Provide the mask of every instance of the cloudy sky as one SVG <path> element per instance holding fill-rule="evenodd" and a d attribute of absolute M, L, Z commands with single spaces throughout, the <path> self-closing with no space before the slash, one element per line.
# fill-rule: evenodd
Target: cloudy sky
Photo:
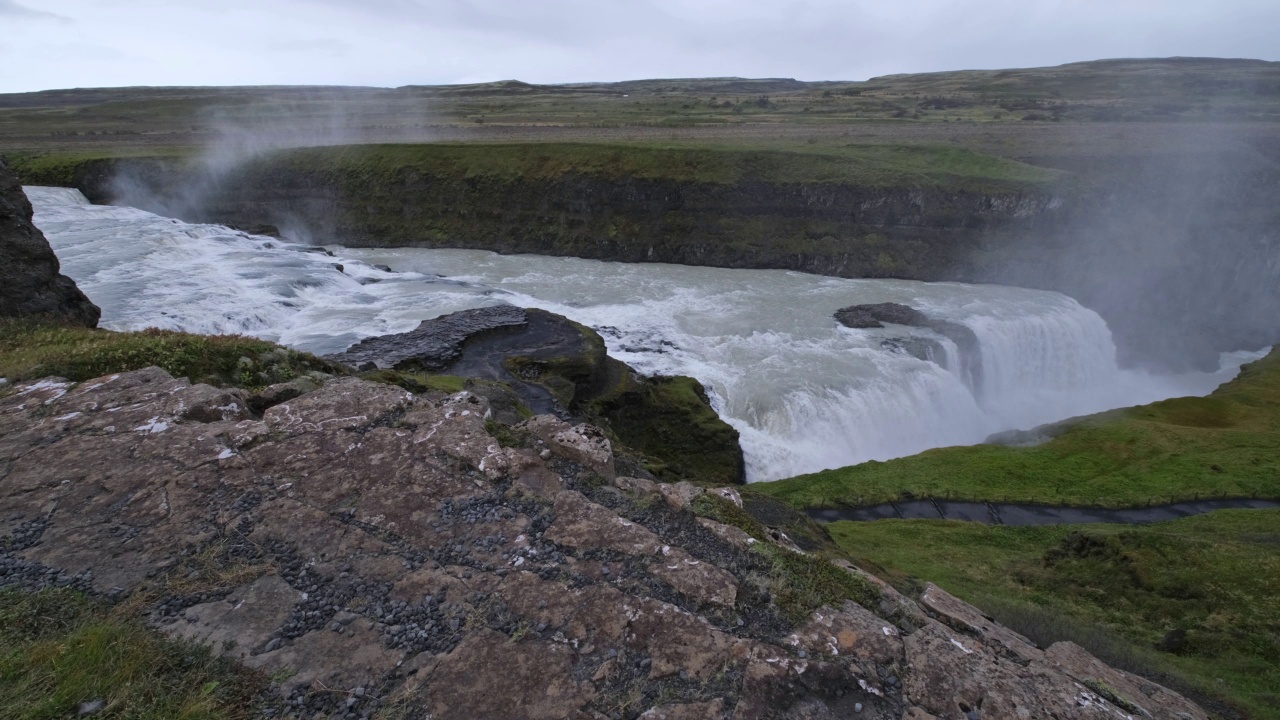
<path fill-rule="evenodd" d="M 468 82 L 515 78 L 533 82 L 565 82 L 663 77 L 735 76 L 857 80 L 888 73 L 968 68 L 1028 67 L 1107 57 L 1216 56 L 1280 60 L 1280 3 L 1275 0 L 698 0 L 0 0 L 0 93 L 72 87 L 147 85 L 330 84 L 389 86 Z"/>

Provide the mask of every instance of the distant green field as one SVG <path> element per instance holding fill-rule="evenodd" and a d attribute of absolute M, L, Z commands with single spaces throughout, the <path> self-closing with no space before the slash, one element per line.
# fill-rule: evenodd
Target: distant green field
<path fill-rule="evenodd" d="M 903 588 L 930 580 L 978 606 L 999 621 L 1043 644 L 1072 639 L 1112 663 L 1229 703 L 1256 720 L 1280 718 L 1280 510 L 1232 510 L 1147 526 L 1094 525 L 1027 528 L 938 521 L 839 522 L 827 526 L 839 546 Z"/>
<path fill-rule="evenodd" d="M 780 183 L 846 183 L 866 186 L 1003 184 L 1011 186 L 1049 184 L 1064 178 L 1066 174 L 957 148 L 846 145 L 832 148 L 714 146 L 566 143 L 513 144 L 369 145 L 284 151 L 267 161 L 297 164 L 312 169 L 326 166 L 339 170 L 386 174 L 418 165 L 439 174 L 504 178 L 543 178 L 579 173 L 602 176 L 734 184 L 753 181 Z"/>
<path fill-rule="evenodd" d="M 954 147 L 871 145 L 814 146 L 780 143 L 758 146 L 721 142 L 699 146 L 683 143 L 619 143 L 492 143 L 377 144 L 277 150 L 253 158 L 245 167 L 269 166 L 276 170 L 340 175 L 348 183 L 394 182 L 396 177 L 415 172 L 458 178 L 481 177 L 497 179 L 551 179 L 574 174 L 613 179 L 626 178 L 730 184 L 754 182 L 785 183 L 833 183 L 872 187 L 940 187 L 977 190 L 1049 189 L 1070 183 L 1070 174 Z M 120 161 L 158 162 L 181 170 L 187 163 L 199 163 L 200 155 L 188 149 L 138 150 L 121 151 L 33 151 L 12 153 L 8 160 L 25 182 L 70 185 L 88 165 Z"/>
<path fill-rule="evenodd" d="M 911 497 L 1087 506 L 1136 506 L 1210 497 L 1280 497 L 1280 351 L 1274 351 L 1265 358 L 1245 367 L 1238 378 L 1204 398 L 1178 398 L 1086 418 L 1043 446 L 1024 448 L 987 445 L 933 449 L 915 456 L 824 471 L 776 482 L 754 484 L 753 489 L 785 500 L 797 507 L 830 507 L 867 505 Z"/>

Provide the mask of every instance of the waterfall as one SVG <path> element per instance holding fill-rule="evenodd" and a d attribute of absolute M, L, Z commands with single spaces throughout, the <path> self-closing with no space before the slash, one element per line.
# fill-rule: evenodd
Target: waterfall
<path fill-rule="evenodd" d="M 411 330 L 421 321 L 454 311 L 505 302 L 557 312 L 599 330 L 613 355 L 645 374 L 684 374 L 705 384 L 717 412 L 740 432 L 750 481 L 769 480 L 872 460 L 886 460 L 941 446 L 979 443 L 991 434 L 1178 395 L 1204 394 L 1234 375 L 1240 364 L 1257 355 L 1232 354 L 1219 372 L 1164 376 L 1120 369 L 1110 331 L 1098 315 L 1059 293 L 998 286 L 832 278 L 778 270 L 741 270 L 656 264 L 625 264 L 557 257 L 501 256 L 486 251 L 402 249 L 313 248 L 217 226 L 190 224 L 131 208 L 89 205 L 77 191 L 58 188 L 26 188 L 36 210 L 36 224 L 46 233 L 66 272 L 103 311 L 103 327 L 124 330 L 159 327 L 206 333 L 245 333 L 321 354 L 338 352 L 361 338 Z M 837 324 L 832 313 L 849 304 L 898 302 L 973 332 L 977 347 L 963 346 L 931 330 L 898 326 L 856 331 Z"/>

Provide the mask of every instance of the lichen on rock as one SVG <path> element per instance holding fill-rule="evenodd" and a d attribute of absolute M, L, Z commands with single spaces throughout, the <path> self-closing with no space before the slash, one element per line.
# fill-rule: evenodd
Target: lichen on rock
<path fill-rule="evenodd" d="M 849 565 L 832 564 L 819 552 L 774 544 L 767 531 L 792 517 L 728 488 L 668 486 L 625 476 L 603 484 L 576 459 L 572 441 L 544 458 L 539 447 L 505 447 L 487 430 L 488 401 L 469 392 L 416 395 L 394 386 L 341 377 L 255 414 L 241 392 L 193 384 L 154 367 L 75 383 L 54 378 L 16 383 L 0 396 L 0 588 L 29 590 L 61 584 L 142 608 L 150 625 L 171 636 L 194 638 L 276 680 L 261 702 L 283 716 L 346 717 L 393 706 L 412 717 L 647 718 L 954 718 L 978 709 L 983 717 L 1111 718 L 1134 706 L 1154 717 L 1206 717 L 1177 693 L 1110 668 L 1069 643 L 1039 650 L 933 586 L 918 605 Z M 790 620 L 778 589 L 816 581 L 845 577 L 853 594 L 829 583 L 834 600 Z M 692 512 L 708 501 L 730 522 L 749 512 L 761 539 Z M 552 440 L 576 429 L 553 419 L 532 423 Z"/>

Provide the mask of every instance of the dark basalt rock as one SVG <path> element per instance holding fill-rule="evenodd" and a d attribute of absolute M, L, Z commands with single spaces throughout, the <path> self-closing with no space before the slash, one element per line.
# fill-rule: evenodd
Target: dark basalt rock
<path fill-rule="evenodd" d="M 331 359 L 360 368 L 392 369 L 406 373 L 436 373 L 469 378 L 472 391 L 496 401 L 504 411 L 494 419 L 510 422 L 513 402 L 498 386 L 506 386 L 531 413 L 579 419 L 604 426 L 618 442 L 643 456 L 643 465 L 660 478 L 708 483 L 742 482 L 746 474 L 737 431 L 718 417 L 698 381 L 685 377 L 643 377 L 622 362 L 608 356 L 604 340 L 593 330 L 561 316 L 541 310 L 502 305 L 454 313 L 424 322 L 412 332 L 367 339 Z"/>
<path fill-rule="evenodd" d="M 921 327 L 928 327 L 930 318 L 912 307 L 898 303 L 886 302 L 887 303 L 865 304 L 846 307 L 836 311 L 834 318 L 847 327 L 859 329 L 884 327 L 884 323 Z"/>
<path fill-rule="evenodd" d="M 947 369 L 948 365 L 944 345 L 939 341 L 925 337 L 909 337 L 891 338 L 881 341 L 881 347 L 890 351 L 908 354 L 921 360 L 935 363 Z"/>
<path fill-rule="evenodd" d="M 461 356 L 463 344 L 469 339 L 482 333 L 500 328 L 527 325 L 525 310 L 516 306 L 500 305 L 491 307 L 463 311 L 422 322 L 415 330 L 405 333 L 369 338 L 336 355 L 331 359 L 358 367 L 372 362 L 379 368 L 443 370 Z"/>
<path fill-rule="evenodd" d="M 958 323 L 933 318 L 909 306 L 897 303 L 887 302 L 849 306 L 836 311 L 834 318 L 846 327 L 857 329 L 883 328 L 886 323 L 929 329 L 953 341 L 957 346 L 961 360 L 961 368 L 947 368 L 959 373 L 967 385 L 976 391 L 981 388 L 983 373 L 980 343 L 975 333 L 967 327 Z M 926 338 L 889 339 L 892 349 L 899 350 L 946 367 L 945 354 L 942 350 L 941 345 Z"/>
<path fill-rule="evenodd" d="M 72 279 L 60 274 L 59 262 L 41 231 L 32 224 L 33 210 L 17 177 L 0 157 L 0 317 L 45 316 L 95 328 L 102 312 L 81 292 Z"/>

